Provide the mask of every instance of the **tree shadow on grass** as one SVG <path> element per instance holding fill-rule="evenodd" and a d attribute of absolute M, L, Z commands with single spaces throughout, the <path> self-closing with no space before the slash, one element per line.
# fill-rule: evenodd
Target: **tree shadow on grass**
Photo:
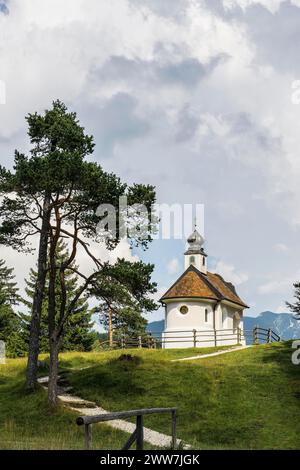
<path fill-rule="evenodd" d="M 103 397 L 108 396 L 112 399 L 118 399 L 138 394 L 143 395 L 147 390 L 145 386 L 141 385 L 138 381 L 138 369 L 143 362 L 142 358 L 133 355 L 131 359 L 122 358 L 122 355 L 109 361 L 81 371 L 70 371 L 67 376 L 74 387 L 79 389 L 84 396 L 90 398 L 97 400 L 100 390 Z"/>

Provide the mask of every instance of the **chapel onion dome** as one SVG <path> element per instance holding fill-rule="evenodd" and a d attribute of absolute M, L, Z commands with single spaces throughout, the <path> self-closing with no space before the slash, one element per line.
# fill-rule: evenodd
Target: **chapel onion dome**
<path fill-rule="evenodd" d="M 202 247 L 204 243 L 204 239 L 199 232 L 195 229 L 192 234 L 188 237 L 187 241 L 188 245 L 188 248 L 185 254 L 197 254 L 204 253 L 203 247 Z"/>

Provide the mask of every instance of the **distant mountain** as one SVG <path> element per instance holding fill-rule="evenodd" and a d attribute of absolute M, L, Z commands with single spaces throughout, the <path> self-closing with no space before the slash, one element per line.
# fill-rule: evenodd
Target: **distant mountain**
<path fill-rule="evenodd" d="M 159 320 L 161 321 L 157 321 L 149 323 L 147 327 L 147 331 L 149 331 L 153 333 L 161 334 L 163 332 L 164 328 L 164 320 Z"/>
<path fill-rule="evenodd" d="M 300 322 L 294 318 L 293 314 L 287 313 L 275 313 L 270 311 L 266 311 L 261 313 L 256 317 L 244 316 L 244 330 L 252 330 L 256 326 L 263 328 L 270 328 L 279 335 L 282 339 L 286 340 L 293 339 L 300 339 Z M 153 333 L 161 334 L 164 329 L 164 320 L 156 321 L 148 324 L 147 330 Z"/>
<path fill-rule="evenodd" d="M 282 339 L 287 340 L 292 339 L 296 339 L 300 338 L 300 322 L 295 319 L 293 314 L 287 313 L 275 313 L 270 311 L 266 311 L 261 313 L 256 317 L 244 317 L 244 328 L 250 330 L 257 326 L 264 328 L 270 328 L 278 334 Z"/>

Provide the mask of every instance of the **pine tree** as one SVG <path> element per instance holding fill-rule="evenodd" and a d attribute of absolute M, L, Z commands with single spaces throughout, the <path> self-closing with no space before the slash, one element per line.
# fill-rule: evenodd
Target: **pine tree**
<path fill-rule="evenodd" d="M 156 198 L 153 185 L 134 184 L 130 186 L 123 182 L 114 174 L 105 172 L 99 163 L 87 161 L 86 157 L 92 153 L 94 148 L 93 137 L 85 134 L 84 128 L 80 126 L 76 113 L 70 112 L 62 102 L 56 101 L 53 106 L 42 114 L 34 113 L 27 116 L 28 132 L 32 146 L 29 156 L 16 151 L 13 172 L 0 167 L 0 194 L 4 196 L 0 206 L 1 219 L 0 230 L 0 242 L 17 250 L 32 249 L 31 240 L 39 233 L 39 242 L 37 270 L 38 274 L 32 311 L 27 371 L 27 389 L 34 389 L 37 379 L 37 361 L 39 349 L 39 329 L 46 275 L 48 272 L 48 319 L 50 343 L 50 359 L 48 393 L 49 406 L 55 406 L 57 402 L 58 357 L 66 326 L 77 302 L 97 281 L 98 273 L 102 273 L 104 263 L 97 255 L 97 251 L 90 248 L 90 242 L 104 241 L 108 250 L 116 247 L 124 235 L 123 210 L 119 203 L 121 197 L 126 197 L 128 206 L 142 205 L 150 213 Z M 131 245 L 147 248 L 151 241 L 156 220 L 152 219 L 143 223 L 139 214 L 134 211 L 127 211 L 126 220 L 132 228 L 143 226 L 147 230 L 130 230 L 127 235 Z M 93 267 L 91 274 L 77 273 L 81 281 L 72 299 L 68 298 L 64 286 L 65 278 L 72 262 L 78 259 L 79 247 L 83 248 Z M 115 208 L 116 222 L 115 227 L 109 226 L 108 232 L 99 230 L 99 223 L 105 222 L 106 216 L 97 210 L 103 205 Z M 63 239 L 68 239 L 72 246 L 70 257 L 62 264 L 58 266 L 55 260 L 58 242 Z M 147 293 L 140 294 L 138 288 L 140 271 L 136 271 L 137 278 L 128 283 L 128 288 L 132 290 L 132 295 L 139 299 Z M 57 317 L 56 299 L 57 281 L 58 275 L 60 282 L 60 315 Z M 118 271 L 118 282 L 127 285 L 128 272 Z"/>
<path fill-rule="evenodd" d="M 96 285 L 89 292 L 96 297 L 99 303 L 97 309 L 99 313 L 100 322 L 108 332 L 112 328 L 114 332 L 114 338 L 118 338 L 121 334 L 129 337 L 135 337 L 146 334 L 147 321 L 142 315 L 157 309 L 156 303 L 148 295 L 156 292 L 156 283 L 151 282 L 151 276 L 154 266 L 150 264 L 145 264 L 141 262 L 129 262 L 124 259 L 118 259 L 116 263 L 112 266 L 105 266 L 98 277 Z"/>
<path fill-rule="evenodd" d="M 26 346 L 21 336 L 21 323 L 19 318 L 14 309 L 19 300 L 18 290 L 16 282 L 14 281 L 15 277 L 13 273 L 13 268 L 8 268 L 6 265 L 4 260 L 0 260 L 0 340 L 4 341 L 6 345 L 6 353 L 10 356 L 20 356 L 25 354 Z"/>
<path fill-rule="evenodd" d="M 109 331 L 109 317 L 111 313 L 111 315 L 113 334 L 114 332 L 114 338 L 118 337 L 122 334 L 129 337 L 136 337 L 140 335 L 146 334 L 146 328 L 148 323 L 146 319 L 142 316 L 142 312 L 131 307 L 126 307 L 114 304 L 114 303 L 109 304 L 109 307 L 104 301 L 97 310 L 99 310 L 99 316 L 100 324 L 104 327 L 106 331 Z"/>
<path fill-rule="evenodd" d="M 93 344 L 97 337 L 95 332 L 92 329 L 93 323 L 92 318 L 93 310 L 88 307 L 87 296 L 82 296 L 76 303 L 68 320 L 65 329 L 62 341 L 62 350 L 67 351 L 75 350 L 82 351 L 88 351 L 92 349 Z M 49 352 L 48 312 L 48 299 L 46 294 L 49 282 L 46 276 L 44 302 L 43 300 L 40 329 L 40 352 Z M 29 312 L 31 312 L 35 285 L 37 277 L 37 272 L 31 268 L 29 277 L 26 281 L 26 289 L 27 299 L 23 300 L 24 305 L 27 307 Z M 68 298 L 72 298 L 78 284 L 78 276 L 71 270 L 77 268 L 73 262 L 65 277 Z M 25 341 L 28 343 L 30 322 L 30 314 L 21 314 Z M 65 245 L 61 242 L 57 251 L 57 259 L 58 265 L 69 256 Z M 56 315 L 59 316 L 60 306 L 60 301 L 61 293 L 59 281 L 57 279 L 56 294 Z"/>
<path fill-rule="evenodd" d="M 6 265 L 4 260 L 0 260 L 0 294 L 1 300 L 5 299 L 8 304 L 12 305 L 16 305 L 19 299 L 18 292 L 17 283 L 14 281 L 15 277 L 13 273 L 13 268 L 8 268 Z"/>
<path fill-rule="evenodd" d="M 296 283 L 294 283 L 295 292 L 294 293 L 295 300 L 296 300 L 294 304 L 287 302 L 286 303 L 287 307 L 293 312 L 298 320 L 300 320 L 300 282 Z"/>

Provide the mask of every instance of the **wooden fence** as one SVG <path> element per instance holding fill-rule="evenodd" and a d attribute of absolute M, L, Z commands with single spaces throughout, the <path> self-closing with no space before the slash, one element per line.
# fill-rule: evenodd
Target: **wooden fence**
<path fill-rule="evenodd" d="M 129 450 L 132 445 L 136 442 L 136 450 L 143 450 L 144 444 L 144 431 L 143 418 L 145 415 L 162 413 L 171 413 L 171 430 L 172 434 L 171 447 L 174 451 L 176 447 L 176 408 L 152 408 L 150 409 L 144 409 L 125 411 L 104 414 L 92 416 L 82 416 L 77 418 L 76 422 L 78 426 L 84 425 L 85 431 L 85 449 L 89 451 L 92 447 L 92 424 L 102 422 L 104 422 L 121 419 L 125 419 L 136 416 L 136 428 L 127 441 L 121 450 Z"/>
<path fill-rule="evenodd" d="M 176 331 L 176 333 L 166 333 L 164 334 L 152 332 L 147 332 L 147 334 L 135 336 L 130 336 L 122 335 L 112 341 L 105 341 L 101 342 L 101 347 L 106 348 L 122 349 L 139 348 L 147 348 L 152 349 L 170 347 L 175 343 L 179 343 L 183 347 L 189 347 L 186 343 L 190 343 L 190 347 L 197 347 L 201 344 L 203 347 L 203 343 L 207 346 L 221 346 L 228 343 L 229 340 L 233 344 L 239 344 L 245 341 L 252 344 L 276 342 L 281 341 L 280 336 L 275 332 L 271 328 L 267 329 L 256 326 L 253 330 L 243 330 L 239 328 L 234 329 L 210 330 L 201 331 L 193 330 Z"/>

